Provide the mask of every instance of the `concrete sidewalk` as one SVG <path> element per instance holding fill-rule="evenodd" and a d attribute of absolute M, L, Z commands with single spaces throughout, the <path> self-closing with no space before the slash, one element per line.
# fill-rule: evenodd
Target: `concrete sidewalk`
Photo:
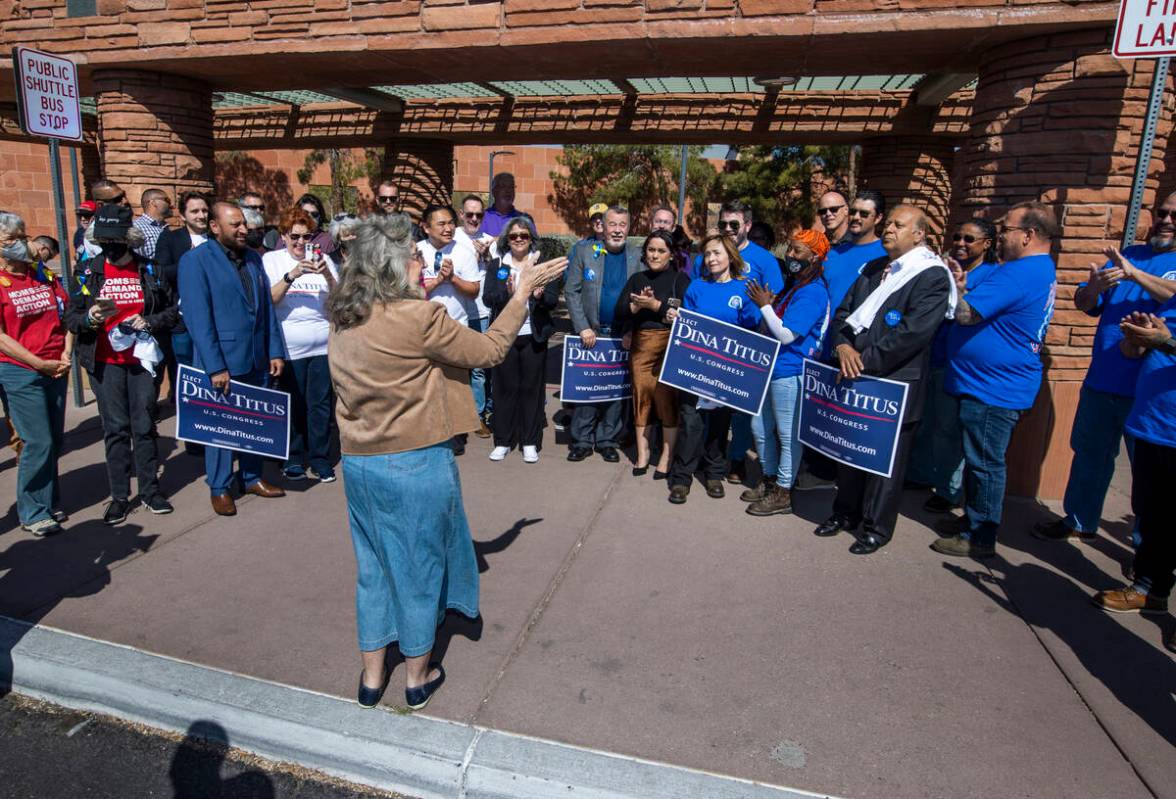
<path fill-rule="evenodd" d="M 1037 503 L 1010 501 L 1000 557 L 988 563 L 946 560 L 927 549 L 935 537 L 917 494 L 909 492 L 895 543 L 871 558 L 851 557 L 846 536 L 818 540 L 809 531 L 827 513 L 832 492 L 801 494 L 795 516 L 758 519 L 746 515 L 735 491 L 717 501 L 696 490 L 684 507 L 669 506 L 664 483 L 630 476 L 628 464 L 568 463 L 550 431 L 540 465 L 524 465 L 516 453 L 499 465 L 487 461 L 487 443 L 473 438 L 461 464 L 465 499 L 483 571 L 481 623 L 449 619 L 437 644 L 451 679 L 427 710 L 439 718 L 804 790 L 856 797 L 1176 797 L 1176 661 L 1160 646 L 1160 619 L 1106 616 L 1089 605 L 1088 593 L 1120 583 L 1119 562 L 1128 557 L 1128 502 L 1120 489 L 1107 501 L 1105 533 L 1092 545 L 1045 544 L 1029 537 L 1028 529 L 1051 512 Z M 161 437 L 168 456 L 162 481 L 178 512 L 161 518 L 139 510 L 119 529 L 100 524 L 106 488 L 100 433 L 92 407 L 72 413 L 61 477 L 71 518 L 66 535 L 38 541 L 17 529 L 14 508 L 0 524 L 0 614 L 246 675 L 346 698 L 352 697 L 359 669 L 354 636 L 353 563 L 342 484 L 294 484 L 285 500 L 244 499 L 234 519 L 216 518 L 209 507 L 200 464 Z M 11 458 L 0 462 L 0 492 L 13 496 Z M 386 702 L 401 702 L 404 670 L 397 668 Z"/>

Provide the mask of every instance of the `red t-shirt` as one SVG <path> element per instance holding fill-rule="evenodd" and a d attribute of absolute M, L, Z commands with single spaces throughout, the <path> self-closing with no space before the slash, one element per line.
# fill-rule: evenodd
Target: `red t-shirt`
<path fill-rule="evenodd" d="M 48 360 L 61 359 L 65 344 L 65 331 L 62 321 L 65 305 L 68 300 L 59 280 L 55 279 L 49 284 L 40 282 L 30 273 L 19 275 L 8 272 L 0 272 L 0 329 L 38 357 Z M 0 352 L 0 361 L 32 369 L 27 365 Z"/>
<path fill-rule="evenodd" d="M 133 258 L 127 265 L 119 266 L 107 262 L 104 266 L 105 279 L 97 297 L 113 300 L 119 312 L 106 321 L 102 331 L 98 333 L 95 357 L 97 362 L 125 365 L 137 363 L 133 347 L 120 351 L 115 351 L 111 345 L 108 334 L 118 324 L 131 316 L 144 313 L 144 298 L 137 264 Z"/>

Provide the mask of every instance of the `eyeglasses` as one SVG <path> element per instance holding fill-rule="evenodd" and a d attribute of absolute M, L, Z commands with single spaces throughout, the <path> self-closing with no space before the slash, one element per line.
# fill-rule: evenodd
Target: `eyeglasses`
<path fill-rule="evenodd" d="M 867 218 L 874 215 L 874 211 L 859 209 L 851 209 L 848 212 L 848 216 L 853 217 Z"/>
<path fill-rule="evenodd" d="M 526 233 L 512 233 L 507 236 L 509 241 L 514 242 L 523 242 L 530 241 L 532 237 Z"/>
<path fill-rule="evenodd" d="M 314 234 L 306 233 L 308 234 L 299 234 L 290 233 L 286 234 L 291 241 L 310 241 L 314 239 Z"/>
<path fill-rule="evenodd" d="M 953 242 L 958 242 L 962 241 L 968 244 L 972 244 L 979 240 L 987 240 L 987 237 L 976 237 L 975 235 L 955 233 L 952 238 Z"/>
<path fill-rule="evenodd" d="M 306 214 L 317 221 L 320 217 L 320 214 L 317 210 L 313 211 L 308 211 L 303 209 Z"/>
<path fill-rule="evenodd" d="M 464 212 L 464 217 L 471 220 L 482 219 L 484 216 L 484 212 Z"/>
<path fill-rule="evenodd" d="M 1176 210 L 1162 209 L 1155 210 L 1155 217 L 1157 220 L 1176 219 Z"/>
<path fill-rule="evenodd" d="M 826 215 L 835 214 L 846 208 L 844 204 L 831 207 L 823 208 L 817 210 L 818 215 Z"/>
<path fill-rule="evenodd" d="M 398 195 L 380 195 L 376 197 L 376 201 L 381 204 L 394 203 L 398 200 Z"/>
<path fill-rule="evenodd" d="M 736 231 L 742 228 L 743 224 L 741 221 L 735 220 L 727 220 L 718 222 L 718 229 L 723 230 L 731 230 Z"/>
<path fill-rule="evenodd" d="M 125 201 L 126 197 L 125 193 L 120 193 L 119 195 L 100 202 L 102 202 L 105 204 L 120 204 Z"/>
<path fill-rule="evenodd" d="M 259 212 L 264 210 L 264 204 L 257 204 L 253 205 L 241 205 L 240 207 L 245 210 L 259 211 Z"/>
<path fill-rule="evenodd" d="M 998 232 L 1003 235 L 1006 232 L 1019 230 L 1020 231 L 1034 231 L 1034 228 L 1021 226 L 1008 226 L 1003 224 L 998 226 Z"/>

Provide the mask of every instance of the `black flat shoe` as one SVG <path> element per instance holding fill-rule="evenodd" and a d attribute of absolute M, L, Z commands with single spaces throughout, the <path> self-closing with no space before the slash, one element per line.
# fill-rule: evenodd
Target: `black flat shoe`
<path fill-rule="evenodd" d="M 835 536 L 840 531 L 849 529 L 848 521 L 837 516 L 831 516 L 814 530 L 814 534 L 819 537 L 830 537 Z"/>
<path fill-rule="evenodd" d="M 405 693 L 406 703 L 411 710 L 421 710 L 427 705 L 432 696 L 445 680 L 445 671 L 439 663 L 432 663 L 430 667 L 430 671 L 435 667 L 439 672 L 438 677 L 421 686 L 414 688 L 406 688 Z"/>
<path fill-rule="evenodd" d="M 659 471 L 655 469 L 653 476 L 653 480 L 667 480 L 669 473 L 665 472 Z"/>
<path fill-rule="evenodd" d="M 854 542 L 849 548 L 849 553 L 857 555 L 865 555 L 872 554 L 885 545 L 885 541 L 873 533 L 865 533 Z"/>
<path fill-rule="evenodd" d="M 599 453 L 604 461 L 611 463 L 617 463 L 620 459 L 620 455 L 617 449 L 613 447 L 605 447 L 598 450 Z"/>
<path fill-rule="evenodd" d="M 386 668 L 384 678 L 381 686 L 377 689 L 366 687 L 363 682 L 363 672 L 361 671 L 357 696 L 357 703 L 362 707 L 366 709 L 372 708 L 379 704 L 384 694 L 390 679 L 391 670 Z"/>
<path fill-rule="evenodd" d="M 638 477 L 643 476 L 647 473 L 649 468 L 647 465 L 643 467 L 632 467 L 632 475 Z"/>
<path fill-rule="evenodd" d="M 588 458 L 591 453 L 591 450 L 586 448 L 575 447 L 570 449 L 567 456 L 567 460 L 573 462 L 579 462 Z"/>

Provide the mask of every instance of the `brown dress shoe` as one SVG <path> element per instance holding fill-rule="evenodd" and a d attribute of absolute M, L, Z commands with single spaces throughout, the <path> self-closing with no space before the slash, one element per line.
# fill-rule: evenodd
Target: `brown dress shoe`
<path fill-rule="evenodd" d="M 236 507 L 233 498 L 228 494 L 216 495 L 211 496 L 211 504 L 215 513 L 222 516 L 232 516 L 236 515 Z"/>
<path fill-rule="evenodd" d="M 475 436 L 484 439 L 491 438 L 492 432 L 485 422 L 482 422 L 479 428 L 474 431 Z"/>
<path fill-rule="evenodd" d="M 258 481 L 246 489 L 245 493 L 265 498 L 276 498 L 285 496 L 286 492 L 281 488 L 272 486 L 259 479 Z"/>
<path fill-rule="evenodd" d="M 1131 613 L 1135 612 L 1160 614 L 1166 613 L 1168 604 L 1166 599 L 1143 594 L 1130 587 L 1122 589 L 1109 590 L 1096 593 L 1092 598 L 1094 604 L 1105 611 L 1117 613 Z"/>

